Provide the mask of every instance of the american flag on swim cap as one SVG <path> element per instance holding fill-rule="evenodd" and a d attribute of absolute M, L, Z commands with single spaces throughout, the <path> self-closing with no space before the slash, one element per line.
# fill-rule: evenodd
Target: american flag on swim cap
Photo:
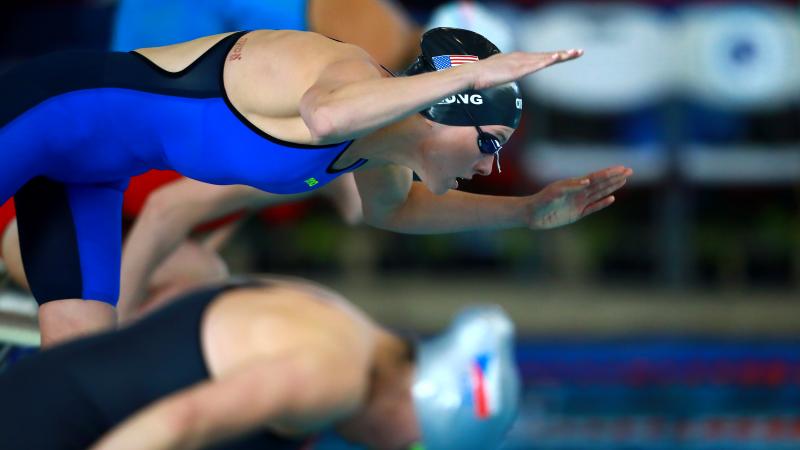
<path fill-rule="evenodd" d="M 467 63 L 475 62 L 479 59 L 477 56 L 469 55 L 443 55 L 439 56 L 435 56 L 432 58 L 433 64 L 437 71 L 449 68 L 454 67 Z"/>

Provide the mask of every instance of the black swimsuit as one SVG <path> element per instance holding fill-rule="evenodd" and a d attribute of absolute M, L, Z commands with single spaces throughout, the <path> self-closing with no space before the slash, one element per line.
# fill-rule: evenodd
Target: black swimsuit
<path fill-rule="evenodd" d="M 200 329 L 204 311 L 220 294 L 231 289 L 258 285 L 250 281 L 205 289 L 186 296 L 126 328 L 70 342 L 25 359 L 0 376 L 0 447 L 4 450 L 35 450 L 86 449 L 109 430 L 134 413 L 157 400 L 209 378 L 209 374 L 203 358 L 200 339 Z M 306 441 L 286 439 L 267 432 L 260 432 L 213 448 L 218 449 L 303 449 Z"/>

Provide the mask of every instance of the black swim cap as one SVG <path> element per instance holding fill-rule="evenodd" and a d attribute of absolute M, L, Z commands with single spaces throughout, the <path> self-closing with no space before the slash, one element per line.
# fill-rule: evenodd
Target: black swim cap
<path fill-rule="evenodd" d="M 446 98 L 420 113 L 428 119 L 441 124 L 458 126 L 487 125 L 503 125 L 516 129 L 520 121 L 522 110 L 522 99 L 518 85 L 515 81 L 501 85 L 481 90 L 468 90 Z M 489 57 L 501 51 L 487 39 L 477 33 L 467 30 L 455 28 L 434 28 L 423 34 L 421 44 L 422 54 L 402 74 L 407 75 L 414 75 L 443 69 Z"/>

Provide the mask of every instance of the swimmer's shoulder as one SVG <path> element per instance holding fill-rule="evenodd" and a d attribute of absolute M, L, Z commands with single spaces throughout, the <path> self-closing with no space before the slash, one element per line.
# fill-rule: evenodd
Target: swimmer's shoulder
<path fill-rule="evenodd" d="M 243 332 L 251 337 L 250 342 L 257 343 L 255 350 L 277 351 L 282 342 L 301 341 L 330 353 L 334 358 L 336 351 L 343 347 L 327 347 L 332 339 L 340 343 L 351 342 L 345 348 L 370 340 L 376 326 L 371 320 L 336 292 L 316 284 L 287 277 L 275 277 L 271 276 L 221 293 L 211 306 L 205 321 L 218 324 L 225 328 L 217 328 L 221 334 L 238 334 Z"/>
<path fill-rule="evenodd" d="M 260 283 L 254 283 L 222 293 L 210 308 L 204 320 L 205 348 L 211 373 L 223 373 L 251 359 L 269 358 L 297 351 L 302 351 L 309 372 L 305 374 L 317 384 L 335 382 L 339 395 L 354 399 L 361 398 L 363 386 L 368 375 L 376 339 L 376 326 L 336 292 L 315 284 L 284 277 L 271 277 Z"/>
<path fill-rule="evenodd" d="M 352 413 L 367 397 L 372 339 L 356 321 L 349 320 L 329 304 L 328 294 L 315 286 L 307 286 L 303 283 L 277 281 L 266 285 L 251 284 L 226 291 L 219 295 L 205 315 L 201 339 L 205 362 L 213 379 L 264 362 L 269 362 L 272 374 L 287 374 L 297 381 L 296 389 L 292 389 L 290 405 L 286 405 L 280 419 L 266 422 L 267 428 L 285 434 L 303 434 Z"/>
<path fill-rule="evenodd" d="M 314 32 L 290 30 L 271 30 L 263 29 L 251 31 L 240 38 L 240 42 L 255 50 L 258 56 L 275 61 L 291 61 L 297 59 L 305 59 L 305 65 L 314 61 L 321 62 L 331 62 L 344 59 L 352 59 L 368 61 L 372 59 L 366 51 L 355 45 L 335 40 Z M 236 32 L 230 32 L 201 37 L 193 40 L 157 47 L 136 48 L 134 52 L 141 54 L 165 70 L 175 72 L 182 70 L 223 39 Z M 313 60 L 309 60 L 309 55 L 313 55 Z"/>

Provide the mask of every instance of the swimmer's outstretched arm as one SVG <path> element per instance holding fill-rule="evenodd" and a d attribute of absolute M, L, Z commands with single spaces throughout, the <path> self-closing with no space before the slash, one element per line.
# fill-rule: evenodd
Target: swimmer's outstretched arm
<path fill-rule="evenodd" d="M 616 166 L 592 173 L 586 176 L 559 181 L 549 185 L 534 195 L 519 197 L 481 195 L 451 190 L 442 195 L 435 195 L 420 182 L 412 183 L 409 169 L 394 167 L 357 171 L 356 178 L 362 197 L 366 222 L 377 227 L 398 232 L 414 234 L 432 234 L 476 230 L 517 228 L 544 229 L 567 225 L 611 205 L 615 200 L 612 194 L 623 186 L 634 171 L 622 166 Z"/>
<path fill-rule="evenodd" d="M 496 55 L 470 64 L 461 65 L 451 69 L 405 77 L 385 78 L 366 53 L 359 49 L 351 54 L 338 56 L 325 69 L 316 81 L 303 95 L 300 102 L 300 113 L 316 144 L 329 144 L 360 137 L 428 107 L 448 96 L 471 88 L 480 89 L 513 81 L 557 63 L 571 60 L 581 56 L 583 51 L 575 50 L 541 53 L 516 52 Z"/>

